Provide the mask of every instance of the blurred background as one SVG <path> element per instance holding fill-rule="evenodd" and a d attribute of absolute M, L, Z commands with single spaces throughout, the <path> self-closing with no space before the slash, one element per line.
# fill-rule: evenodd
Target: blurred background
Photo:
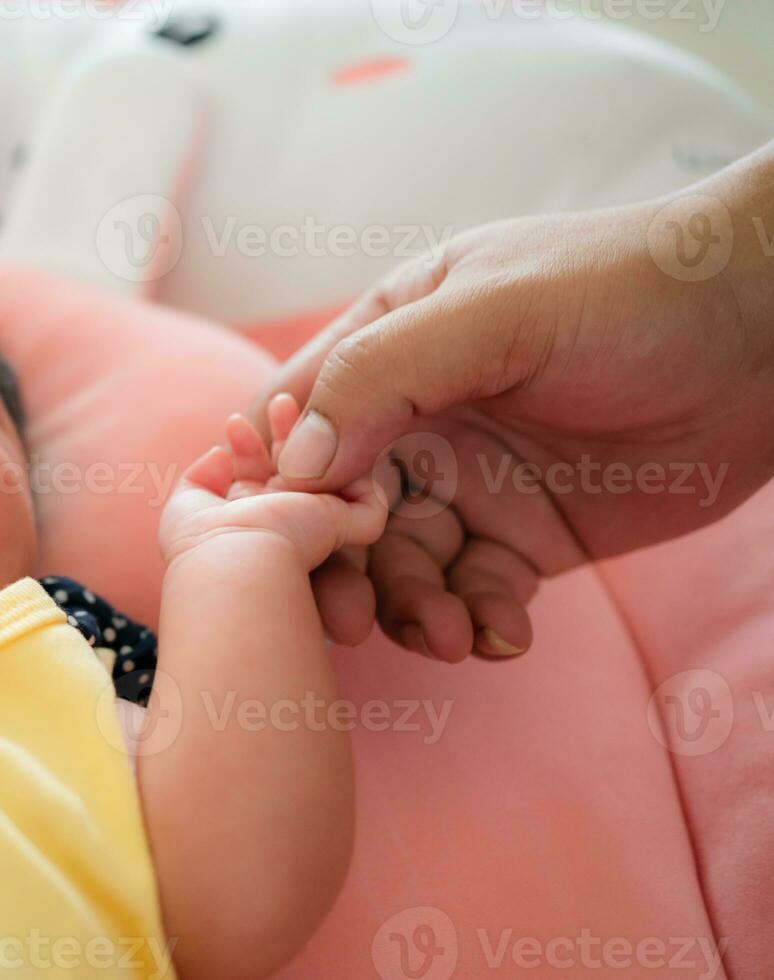
<path fill-rule="evenodd" d="M 669 19 L 662 16 L 649 20 L 641 13 L 631 12 L 631 5 L 626 5 L 626 17 L 623 22 L 702 57 L 722 70 L 769 108 L 774 109 L 774 0 L 684 0 L 684 5 L 670 3 L 666 6 L 682 18 Z M 582 9 L 601 10 L 614 8 L 614 3 L 607 5 L 596 0 L 573 0 L 574 5 Z M 707 24 L 707 7 L 712 11 L 721 10 L 717 26 L 714 30 L 701 30 L 700 25 Z M 658 10 L 658 1 L 654 0 L 653 9 Z"/>

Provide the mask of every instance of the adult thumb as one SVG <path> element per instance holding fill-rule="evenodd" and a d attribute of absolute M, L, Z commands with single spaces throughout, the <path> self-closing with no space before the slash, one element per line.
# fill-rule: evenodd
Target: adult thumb
<path fill-rule="evenodd" d="M 366 474 L 383 450 L 411 427 L 416 428 L 415 417 L 432 414 L 467 400 L 496 394 L 510 386 L 508 365 L 515 348 L 511 332 L 516 327 L 509 317 L 474 291 L 461 299 L 457 290 L 440 289 L 427 297 L 400 307 L 339 341 L 326 356 L 302 416 L 282 449 L 278 462 L 279 473 L 292 485 L 300 482 L 305 489 L 334 489 Z"/>

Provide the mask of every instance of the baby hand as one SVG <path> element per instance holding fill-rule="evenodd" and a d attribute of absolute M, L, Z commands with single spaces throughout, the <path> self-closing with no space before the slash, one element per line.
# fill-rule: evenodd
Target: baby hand
<path fill-rule="evenodd" d="M 371 544 L 380 537 L 384 529 L 387 513 L 369 479 L 358 480 L 337 495 L 288 491 L 273 465 L 300 412 L 291 395 L 277 395 L 270 406 L 272 456 L 255 428 L 241 415 L 232 416 L 227 423 L 228 448 L 216 447 L 201 457 L 188 468 L 166 505 L 160 525 L 160 546 L 167 565 L 215 536 L 225 534 L 255 535 L 258 544 L 262 535 L 274 535 L 284 539 L 297 551 L 306 569 L 312 571 L 334 552 L 345 546 Z"/>

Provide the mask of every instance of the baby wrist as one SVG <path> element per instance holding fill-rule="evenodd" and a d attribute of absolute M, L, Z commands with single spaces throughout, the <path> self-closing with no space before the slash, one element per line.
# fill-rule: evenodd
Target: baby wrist
<path fill-rule="evenodd" d="M 221 567 L 224 575 L 235 571 L 242 577 L 249 575 L 252 569 L 264 573 L 268 564 L 297 565 L 303 567 L 303 559 L 296 546 L 280 533 L 268 529 L 223 528 L 208 533 L 197 540 L 176 551 L 166 559 L 166 572 L 168 576 L 184 565 L 196 565 L 214 569 Z"/>

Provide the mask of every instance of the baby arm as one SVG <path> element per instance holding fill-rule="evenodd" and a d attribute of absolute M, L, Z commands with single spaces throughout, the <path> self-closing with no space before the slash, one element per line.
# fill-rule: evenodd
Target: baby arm
<path fill-rule="evenodd" d="M 306 695 L 328 704 L 336 700 L 336 685 L 309 581 L 309 572 L 339 546 L 371 541 L 382 532 L 384 514 L 367 487 L 350 502 L 328 496 L 284 492 L 271 485 L 269 460 L 262 442 L 242 418 L 230 422 L 231 452 L 215 449 L 191 468 L 170 501 L 162 523 L 162 545 L 167 563 L 161 615 L 159 669 L 138 764 L 138 779 L 156 868 L 167 935 L 176 940 L 175 963 L 183 980 L 227 976 L 232 980 L 270 976 L 303 945 L 334 899 L 347 869 L 353 834 L 353 788 L 348 736 L 320 722 L 319 712 L 309 724 L 304 707 Z M 279 433 L 293 424 L 286 402 Z"/>

